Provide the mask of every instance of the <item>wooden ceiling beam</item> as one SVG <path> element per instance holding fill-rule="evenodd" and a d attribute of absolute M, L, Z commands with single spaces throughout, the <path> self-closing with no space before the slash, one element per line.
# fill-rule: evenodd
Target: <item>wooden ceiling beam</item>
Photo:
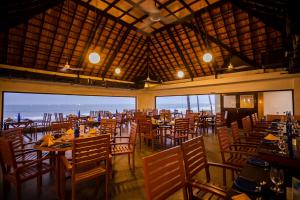
<path fill-rule="evenodd" d="M 166 45 L 166 46 L 171 54 L 176 63 L 178 68 L 182 68 L 181 67 L 178 61 L 176 55 L 175 57 L 174 53 L 170 47 L 166 39 L 164 34 L 162 34 L 164 33 L 160 34 L 163 40 Z M 158 43 L 160 43 L 155 33 L 154 36 Z"/>
<path fill-rule="evenodd" d="M 105 68 L 101 76 L 103 77 L 101 78 L 104 78 L 108 70 L 115 59 L 117 54 L 118 53 L 125 42 L 126 38 L 127 38 L 130 31 L 131 30 L 127 28 L 127 29 L 120 40 L 119 41 L 118 45 L 113 52 L 105 66 Z"/>
<path fill-rule="evenodd" d="M 23 59 L 25 46 L 26 36 L 28 27 L 28 23 L 27 20 L 24 24 L 22 39 L 20 52 L 20 56 L 18 62 L 19 65 L 22 66 L 23 66 Z"/>
<path fill-rule="evenodd" d="M 159 81 L 165 81 L 160 75 L 158 68 L 156 66 L 152 61 L 151 57 L 149 56 L 149 65 L 152 65 L 152 67 L 149 67 L 149 70 L 151 70 L 155 73 L 153 74 L 156 75 L 159 79 Z M 154 56 L 152 50 L 149 48 L 148 48 L 149 49 L 148 51 L 151 55 L 153 58 Z M 167 80 L 169 79 L 165 72 L 165 71 L 162 70 L 163 73 Z M 154 69 L 151 68 L 153 67 Z"/>
<path fill-rule="evenodd" d="M 45 15 L 46 15 L 44 11 L 42 14 L 42 16 L 40 29 L 39 31 L 37 40 L 38 44 L 37 42 L 38 45 L 37 45 L 35 53 L 34 52 L 33 65 L 31 66 L 35 67 L 36 66 L 37 56 L 39 52 L 39 46 L 41 45 L 40 41 L 43 28 L 45 20 Z"/>
<path fill-rule="evenodd" d="M 191 79 L 193 80 L 194 77 L 191 69 L 190 68 L 190 67 L 185 59 L 184 55 L 177 43 L 177 42 L 173 34 L 169 28 L 167 31 L 169 36 L 173 43 L 180 57 L 184 64 L 184 65 L 188 72 Z"/>
<path fill-rule="evenodd" d="M 155 46 L 151 40 L 149 40 L 151 45 L 152 45 L 154 50 L 155 50 L 158 55 L 160 59 L 163 63 L 166 69 L 169 73 L 174 80 L 175 78 L 173 74 L 170 70 L 169 67 L 158 51 L 155 47 Z M 161 66 L 159 61 L 158 61 L 156 57 L 154 57 L 156 61 L 160 67 L 161 70 L 164 71 L 163 66 Z M 170 80 L 171 80 L 168 76 L 167 78 Z M 148 48 L 151 49 L 151 47 Z"/>
<path fill-rule="evenodd" d="M 257 6 L 252 9 L 250 7 L 251 5 L 239 0 L 231 0 L 232 4 L 236 6 L 240 9 L 248 13 L 249 14 L 254 16 L 258 18 L 263 22 L 271 26 L 282 33 L 285 33 L 285 18 L 282 18 L 282 16 L 280 16 L 279 13 L 275 13 L 278 15 L 272 17 L 274 17 L 275 18 L 270 18 L 266 15 L 264 15 L 260 13 L 256 10 L 257 8 Z M 268 12 L 265 14 L 270 14 L 270 12 Z M 280 21 L 280 17 L 283 19 Z"/>
<path fill-rule="evenodd" d="M 47 59 L 46 64 L 44 67 L 44 69 L 47 69 L 48 68 L 50 59 L 52 52 L 55 40 L 55 39 L 57 35 L 58 28 L 56 28 L 54 31 L 53 37 L 51 43 L 50 48 Z M 59 10 L 59 14 L 57 18 L 57 21 L 54 26 L 56 27 L 58 27 L 61 17 L 61 15 L 63 11 L 64 3 L 61 3 L 60 9 Z M 56 69 L 57 71 L 58 67 L 58 65 Z"/>
<path fill-rule="evenodd" d="M 146 50 L 144 50 L 141 57 L 139 57 L 136 61 L 135 65 L 131 65 L 131 67 L 128 67 L 126 75 L 124 72 L 124 77 L 123 75 L 122 80 L 130 80 L 130 74 L 131 76 L 133 72 L 136 67 L 141 61 L 145 55 L 146 54 Z M 142 50 L 143 49 L 145 44 L 146 44 L 146 41 L 144 41 L 144 42 L 141 49 L 139 50 Z M 135 49 L 134 50 L 135 52 Z"/>
<path fill-rule="evenodd" d="M 128 62 L 133 55 L 136 50 L 137 50 L 141 51 L 146 43 L 146 41 L 144 41 L 142 46 L 139 49 L 138 46 L 142 40 L 142 35 L 136 43 L 133 49 L 129 55 L 128 56 L 124 64 L 124 66 L 126 66 Z M 123 79 L 126 80 L 129 78 L 130 72 L 131 71 L 130 68 L 134 69 L 133 68 L 133 66 L 132 65 L 134 61 L 134 60 L 133 58 L 133 62 L 129 65 L 127 69 L 127 73 L 124 73 L 122 77 L 121 76 L 122 81 Z"/>
<path fill-rule="evenodd" d="M 58 64 L 61 63 L 61 60 L 64 53 L 65 47 L 68 41 L 69 36 L 71 31 L 71 29 L 73 25 L 75 18 L 78 7 L 78 4 L 76 4 L 76 6 L 71 17 L 71 20 L 70 25 L 69 25 L 67 31 L 66 29 L 65 39 L 63 43 L 62 50 L 59 56 L 58 63 Z M 69 12 L 67 18 L 67 22 L 69 23 L 69 17 L 70 11 L 67 12 Z M 67 54 L 68 58 L 65 60 L 69 59 L 69 54 L 68 56 Z M 68 51 L 68 49 L 65 50 Z M 70 6 L 69 4 L 68 6 Z M 69 46 L 68 47 L 69 49 Z"/>
<path fill-rule="evenodd" d="M 144 75 L 145 71 L 147 68 L 147 63 L 146 65 L 147 59 L 146 57 L 141 63 L 135 72 L 132 73 L 132 75 L 133 79 L 130 79 L 132 82 L 135 77 L 136 79 L 140 78 Z"/>
<path fill-rule="evenodd" d="M 121 60 L 122 62 L 126 54 L 131 46 L 133 42 L 137 36 L 137 32 L 135 32 L 135 33 L 132 37 L 132 38 L 124 51 L 122 55 L 120 61 L 119 59 L 118 65 L 122 64 L 121 63 Z"/>
<path fill-rule="evenodd" d="M 0 17 L 3 20 L 0 20 L 0 25 L 1 29 L 0 31 L 14 27 L 27 21 L 31 18 L 40 13 L 44 12 L 50 8 L 56 6 L 60 4 L 63 4 L 64 0 L 39 0 L 38 2 L 34 0 L 23 0 L 21 1 L 3 1 L 6 2 L 1 4 Z"/>
<path fill-rule="evenodd" d="M 185 34 L 188 39 L 189 43 L 196 58 L 198 64 L 200 68 L 201 69 L 204 76 L 206 75 L 206 72 L 205 72 L 203 67 L 198 57 L 200 56 L 196 53 L 195 48 L 188 34 L 188 31 L 186 30 L 186 26 L 183 26 L 183 29 Z M 196 37 L 196 34 L 194 31 L 195 35 Z"/>
<path fill-rule="evenodd" d="M 177 30 L 176 26 L 175 25 L 174 30 L 176 34 L 178 39 L 179 39 L 179 43 L 181 44 L 183 51 L 181 51 L 187 53 L 183 55 L 187 55 L 188 59 L 192 66 L 196 76 L 197 78 L 198 74 L 197 71 L 193 63 L 187 50 L 185 46 L 182 41 L 182 39 L 180 35 Z M 194 77 L 194 74 L 193 75 Z"/>

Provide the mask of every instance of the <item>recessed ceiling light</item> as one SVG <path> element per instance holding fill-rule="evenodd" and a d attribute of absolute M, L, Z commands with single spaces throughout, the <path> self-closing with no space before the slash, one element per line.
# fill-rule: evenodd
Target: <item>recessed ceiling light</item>
<path fill-rule="evenodd" d="M 99 63 L 100 61 L 100 55 L 96 52 L 91 52 L 89 55 L 89 59 L 90 63 L 95 64 Z"/>
<path fill-rule="evenodd" d="M 184 76 L 184 72 L 180 70 L 180 71 L 177 72 L 178 79 L 179 78 L 183 78 Z"/>
<path fill-rule="evenodd" d="M 210 53 L 205 53 L 203 56 L 203 61 L 209 63 L 207 62 L 211 62 L 213 57 L 212 58 L 212 54 Z"/>

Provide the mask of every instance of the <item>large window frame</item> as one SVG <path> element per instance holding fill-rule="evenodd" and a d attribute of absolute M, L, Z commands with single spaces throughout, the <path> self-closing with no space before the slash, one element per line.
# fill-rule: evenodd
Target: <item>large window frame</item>
<path fill-rule="evenodd" d="M 2 95 L 1 112 L 1 120 L 3 124 L 4 120 L 4 101 L 5 93 L 12 93 L 29 94 L 34 94 L 57 95 L 77 96 L 98 97 L 123 97 L 134 98 L 134 108 L 136 111 L 137 107 L 137 96 L 119 96 L 101 95 L 83 94 L 78 94 L 60 93 L 48 93 L 32 92 L 14 91 L 2 91 Z"/>

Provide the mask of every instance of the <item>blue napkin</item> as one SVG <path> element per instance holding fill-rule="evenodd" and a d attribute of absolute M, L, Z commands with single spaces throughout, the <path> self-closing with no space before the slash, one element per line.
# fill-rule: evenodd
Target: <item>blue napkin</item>
<path fill-rule="evenodd" d="M 270 164 L 266 161 L 258 158 L 252 157 L 248 159 L 247 162 L 248 163 L 252 165 L 263 167 L 268 167 L 269 165 Z"/>
<path fill-rule="evenodd" d="M 235 178 L 234 184 L 236 187 L 245 192 L 258 192 L 257 186 L 256 182 L 249 180 L 243 177 L 239 176 L 236 180 Z"/>

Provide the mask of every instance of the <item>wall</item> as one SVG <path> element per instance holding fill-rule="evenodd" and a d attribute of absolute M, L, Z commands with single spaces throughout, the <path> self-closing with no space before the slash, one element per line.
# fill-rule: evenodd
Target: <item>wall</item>
<path fill-rule="evenodd" d="M 272 114 L 275 115 L 284 115 L 286 111 L 291 111 L 293 115 L 293 107 L 292 92 L 290 91 L 276 91 L 274 92 L 264 92 L 263 94 L 263 98 L 267 103 L 264 104 L 264 115 Z"/>

